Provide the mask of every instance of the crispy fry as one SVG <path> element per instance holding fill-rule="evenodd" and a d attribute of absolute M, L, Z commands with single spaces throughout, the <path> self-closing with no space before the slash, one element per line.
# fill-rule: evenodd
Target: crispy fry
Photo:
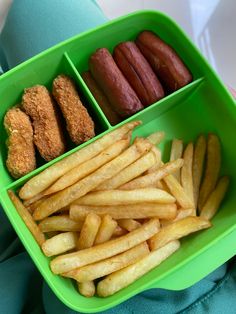
<path fill-rule="evenodd" d="M 93 281 L 89 281 L 81 283 L 79 282 L 77 283 L 78 287 L 78 290 L 80 294 L 86 297 L 90 297 L 94 296 L 94 295 L 96 291 L 95 285 Z"/>
<path fill-rule="evenodd" d="M 173 241 L 156 251 L 152 252 L 140 260 L 133 264 L 109 275 L 103 280 L 98 283 L 97 290 L 97 294 L 102 297 L 105 297 L 111 295 L 120 290 L 126 287 L 133 282 L 145 274 L 158 265 L 166 259 L 177 250 L 180 246 L 179 241 Z"/>
<path fill-rule="evenodd" d="M 86 218 L 82 227 L 78 241 L 77 246 L 78 249 L 85 249 L 93 246 L 95 239 L 101 223 L 101 218 L 97 215 L 93 213 L 89 213 Z"/>
<path fill-rule="evenodd" d="M 102 219 L 100 227 L 96 236 L 96 238 L 94 244 L 99 244 L 107 241 L 110 240 L 117 226 L 117 222 L 115 220 L 114 221 L 110 215 L 105 215 Z"/>
<path fill-rule="evenodd" d="M 138 261 L 149 253 L 149 249 L 147 244 L 148 243 L 144 242 L 120 254 L 101 261 L 96 263 L 85 266 L 71 271 L 62 275 L 64 276 L 72 278 L 80 282 L 84 282 L 96 279 L 107 275 L 113 272 L 128 266 Z"/>
<path fill-rule="evenodd" d="M 48 195 L 59 191 L 64 189 L 69 186 L 77 182 L 108 162 L 116 157 L 129 146 L 130 139 L 128 136 L 127 139 L 123 139 L 113 144 L 103 151 L 98 155 L 90 159 L 76 167 L 66 173 L 60 178 L 42 194 Z"/>
<path fill-rule="evenodd" d="M 66 254 L 55 258 L 51 263 L 51 269 L 55 274 L 64 273 L 77 268 L 105 259 L 123 252 L 145 241 L 154 235 L 158 230 L 158 224 L 155 219 L 151 219 L 150 221 L 143 225 L 139 228 L 123 236 L 118 238 L 95 246 L 90 248 L 73 253 Z"/>
<path fill-rule="evenodd" d="M 172 161 L 162 165 L 159 169 L 154 172 L 151 173 L 140 177 L 133 180 L 119 187 L 119 189 L 126 190 L 130 190 L 139 188 L 143 188 L 151 186 L 156 186 L 158 185 L 160 180 L 172 173 L 175 172 L 176 169 L 180 169 L 183 165 L 184 162 L 183 159 L 178 159 L 174 161 Z"/>
<path fill-rule="evenodd" d="M 165 136 L 165 132 L 161 131 L 156 131 L 158 132 L 155 132 L 149 135 L 147 138 L 153 145 L 159 145 L 162 140 L 163 140 Z"/>
<path fill-rule="evenodd" d="M 184 164 L 181 170 L 181 183 L 186 193 L 190 199 L 193 205 L 192 208 L 194 209 L 193 211 L 193 215 L 196 215 L 196 210 L 194 206 L 193 184 L 193 176 L 192 172 L 193 162 L 193 143 L 189 143 L 186 147 L 183 154 L 184 162 Z"/>
<path fill-rule="evenodd" d="M 199 211 L 201 211 L 207 199 L 210 194 L 214 189 L 217 182 L 221 164 L 221 150 L 219 138 L 215 135 L 213 134 L 209 134 L 208 136 L 207 147 L 207 154 L 206 167 L 204 176 L 203 181 L 201 185 L 199 194 L 198 205 Z"/>
<path fill-rule="evenodd" d="M 204 136 L 200 135 L 197 140 L 195 145 L 193 159 L 193 186 L 194 200 L 195 208 L 197 208 L 199 192 L 199 190 L 202 178 L 204 165 L 204 161 L 206 152 L 206 140 Z"/>
<path fill-rule="evenodd" d="M 133 219 L 122 219 L 118 220 L 118 222 L 119 226 L 125 229 L 130 232 L 131 231 L 132 231 L 140 227 L 141 225 L 142 224 L 137 221 Z"/>
<path fill-rule="evenodd" d="M 51 196 L 37 208 L 34 212 L 33 216 L 35 220 L 40 220 L 48 216 L 62 208 L 72 203 L 72 202 L 86 194 L 98 186 L 105 181 L 109 179 L 118 173 L 123 169 L 136 160 L 142 155 L 146 153 L 151 147 L 151 144 L 147 141 L 141 138 L 140 138 L 135 141 L 135 143 L 117 157 L 101 167 L 91 174 L 79 181 L 73 185 Z"/>
<path fill-rule="evenodd" d="M 229 179 L 226 175 L 219 180 L 215 189 L 209 196 L 206 202 L 201 211 L 200 216 L 206 219 L 212 219 L 213 217 L 216 213 L 227 191 L 229 183 Z"/>
<path fill-rule="evenodd" d="M 192 215 L 193 211 L 193 209 L 192 208 L 186 209 L 181 208 L 177 210 L 177 214 L 175 218 L 170 220 L 164 219 L 163 218 L 160 222 L 162 227 L 163 227 L 177 221 Z"/>
<path fill-rule="evenodd" d="M 66 233 L 61 233 L 45 241 L 42 245 L 42 249 L 45 255 L 49 257 L 52 256 L 64 253 L 76 247 L 77 239 L 78 238 L 76 233 L 72 232 L 64 232 Z"/>
<path fill-rule="evenodd" d="M 100 153 L 109 146 L 121 139 L 131 130 L 132 130 L 142 122 L 139 121 L 134 121 L 124 125 L 117 129 L 105 135 L 89 145 L 77 151 L 56 163 L 51 166 L 40 173 L 28 181 L 21 189 L 19 194 L 22 199 L 29 199 L 43 191 L 47 188 L 59 178 L 67 172 L 79 165 L 95 156 Z"/>
<path fill-rule="evenodd" d="M 179 205 L 184 208 L 193 208 L 193 204 L 191 200 L 186 193 L 183 188 L 178 181 L 173 175 L 169 175 L 163 178 L 163 179 L 166 184 L 168 188 L 172 194 L 176 199 Z"/>
<path fill-rule="evenodd" d="M 118 237 L 122 236 L 126 234 L 127 234 L 127 230 L 126 230 L 122 228 L 118 225 L 117 226 L 113 233 L 112 238 L 112 239 Z"/>
<path fill-rule="evenodd" d="M 137 177 L 143 173 L 151 167 L 157 162 L 156 157 L 152 151 L 151 151 L 146 154 L 128 166 L 122 171 L 96 188 L 96 190 L 109 190 L 117 188 L 123 184 L 124 184 Z"/>
<path fill-rule="evenodd" d="M 182 157 L 183 149 L 183 141 L 178 139 L 173 139 L 171 148 L 170 157 L 170 161 L 174 161 Z M 175 172 L 174 170 L 173 176 L 180 182 L 180 171 L 178 168 Z"/>
<path fill-rule="evenodd" d="M 141 203 L 158 203 L 167 204 L 175 202 L 175 198 L 168 193 L 162 190 L 154 188 L 145 188 L 147 189 L 124 190 L 110 190 L 104 191 L 92 192 L 77 200 L 75 204 L 84 205 L 92 205 L 96 206 L 113 205 L 136 204 Z"/>
<path fill-rule="evenodd" d="M 154 154 L 156 157 L 156 161 L 154 165 L 148 169 L 147 169 L 146 173 L 149 174 L 147 173 L 151 173 L 157 170 L 158 168 L 159 170 L 161 159 L 161 153 L 159 149 L 157 147 L 153 146 L 151 150 Z"/>
<path fill-rule="evenodd" d="M 61 215 L 59 216 L 54 216 L 46 218 L 40 222 L 38 226 L 39 226 L 40 230 L 45 233 L 46 232 L 59 231 L 63 232 L 70 231 L 80 231 L 84 222 L 80 221 L 76 222 L 70 219 L 68 215 Z"/>
<path fill-rule="evenodd" d="M 211 227 L 211 223 L 207 220 L 203 218 L 194 216 L 192 217 L 188 217 L 184 218 L 164 227 L 157 233 L 151 238 L 150 238 L 148 243 L 151 250 L 152 251 L 158 249 L 162 247 L 171 241 L 179 239 L 191 233 L 204 229 Z"/>
<path fill-rule="evenodd" d="M 40 193 L 36 195 L 30 199 L 27 200 L 23 202 L 24 206 L 26 207 L 31 206 L 35 203 L 42 199 L 43 198 L 43 194 L 41 193 Z"/>
<path fill-rule="evenodd" d="M 128 205 L 106 206 L 91 206 L 75 205 L 71 205 L 70 212 L 70 218 L 76 221 L 84 220 L 88 213 L 93 212 L 100 216 L 108 214 L 114 219 L 141 219 L 157 217 L 161 219 L 174 219 L 176 216 L 177 208 L 176 204 L 172 204 L 142 203 L 140 204 L 135 204 L 127 206 Z"/>
<path fill-rule="evenodd" d="M 16 209 L 18 213 L 21 217 L 27 227 L 37 242 L 40 246 L 45 242 L 45 237 L 33 219 L 31 215 L 20 200 L 14 193 L 14 192 L 10 190 L 9 189 L 8 194 Z"/>

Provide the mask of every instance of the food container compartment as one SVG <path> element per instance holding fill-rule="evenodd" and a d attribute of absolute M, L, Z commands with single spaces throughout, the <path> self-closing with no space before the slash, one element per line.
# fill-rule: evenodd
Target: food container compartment
<path fill-rule="evenodd" d="M 73 38 L 48 50 L 10 71 L 0 78 L 0 92 L 2 96 L 0 103 L 1 128 L 0 133 L 4 134 L 2 123 L 6 109 L 15 104 L 19 99 L 24 88 L 36 84 L 45 84 L 49 87 L 54 77 L 64 71 L 74 78 L 98 127 L 100 134 L 96 137 L 37 169 L 26 176 L 15 181 L 9 176 L 5 167 L 6 150 L 5 143 L 5 135 L 1 137 L 1 159 L 0 164 L 1 182 L 0 200 L 9 219 L 30 255 L 47 282 L 59 299 L 72 309 L 82 312 L 97 312 L 108 309 L 126 300 L 139 292 L 155 287 L 177 290 L 186 288 L 199 280 L 231 257 L 236 253 L 235 239 L 236 235 L 236 196 L 234 192 L 236 187 L 236 170 L 235 166 L 236 152 L 233 146 L 236 121 L 236 112 L 235 101 L 200 54 L 174 22 L 161 13 L 152 11 L 140 11 L 108 23 L 102 26 Z M 71 280 L 55 275 L 50 271 L 49 264 L 50 259 L 45 257 L 13 206 L 7 194 L 9 188 L 17 191 L 25 181 L 51 164 L 115 128 L 131 120 L 140 119 L 144 123 L 135 130 L 134 135 L 145 136 L 157 130 L 163 130 L 166 134 L 165 141 L 160 145 L 166 161 L 169 153 L 171 138 L 182 138 L 185 143 L 195 139 L 201 133 L 215 132 L 221 138 L 222 150 L 222 174 L 229 174 L 231 179 L 230 188 L 219 212 L 212 220 L 213 227 L 208 230 L 189 236 L 181 241 L 181 248 L 167 260 L 131 285 L 110 297 L 105 298 L 93 297 L 88 299 L 78 294 L 76 287 Z M 111 49 L 120 41 L 134 39 L 139 32 L 145 29 L 152 30 L 173 46 L 183 59 L 193 74 L 193 82 L 122 122 L 118 125 L 111 127 L 106 119 L 80 76 L 81 72 L 87 69 L 87 63 L 89 54 L 99 47 L 106 47 Z"/>

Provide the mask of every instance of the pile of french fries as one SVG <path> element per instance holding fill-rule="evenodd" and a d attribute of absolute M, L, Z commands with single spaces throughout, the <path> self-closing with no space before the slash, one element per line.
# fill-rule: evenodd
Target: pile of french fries
<path fill-rule="evenodd" d="M 229 182 L 228 177 L 219 178 L 221 159 L 220 143 L 217 135 L 209 134 L 207 140 L 203 135 L 199 136 L 195 144 L 189 143 L 184 147 L 182 140 L 173 139 L 169 162 L 163 163 L 158 145 L 164 137 L 164 132 L 156 132 L 145 138 L 138 137 L 130 144 L 133 129 L 141 123 L 136 121 L 124 125 L 51 166 L 28 181 L 19 191 L 19 197 L 10 190 L 9 195 L 17 210 L 34 237 L 47 257 L 56 257 L 49 262 L 52 272 L 75 280 L 80 294 L 91 298 L 96 292 L 98 296 L 105 297 L 113 294 L 127 286 L 158 265 L 176 251 L 180 246 L 179 239 L 191 233 L 211 227 L 210 221 L 217 211 L 226 192 Z"/>

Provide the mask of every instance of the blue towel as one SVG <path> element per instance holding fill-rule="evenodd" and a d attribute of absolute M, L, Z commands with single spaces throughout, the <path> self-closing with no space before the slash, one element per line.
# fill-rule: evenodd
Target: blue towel
<path fill-rule="evenodd" d="M 0 37 L 0 61 L 5 71 L 47 48 L 74 35 L 105 22 L 107 20 L 94 0 L 15 0 L 9 14 L 3 31 Z M 2 210 L 0 210 L 0 313 L 13 314 L 25 313 L 39 314 L 43 313 L 52 314 L 74 314 L 74 312 L 61 303 L 46 284 L 21 244 Z M 205 313 L 214 314 L 236 314 L 236 259 L 232 260 L 225 264 L 196 284 L 189 288 L 178 292 L 161 289 L 152 289 L 136 296 L 116 307 L 103 313 L 109 314 L 148 313 L 163 313 L 167 314 L 182 313 L 201 314 Z"/>

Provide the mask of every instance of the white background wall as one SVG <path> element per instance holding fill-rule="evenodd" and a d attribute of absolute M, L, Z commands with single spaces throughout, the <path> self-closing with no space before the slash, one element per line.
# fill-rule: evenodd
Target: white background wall
<path fill-rule="evenodd" d="M 106 15 L 111 19 L 137 10 L 146 9 L 151 9 L 163 11 L 176 20 L 188 34 L 220 75 L 225 82 L 236 89 L 236 12 L 236 0 L 97 0 Z M 6 14 L 12 0 L 0 0 L 0 31 Z M 85 0 L 77 0 L 80 1 L 87 1 Z"/>

